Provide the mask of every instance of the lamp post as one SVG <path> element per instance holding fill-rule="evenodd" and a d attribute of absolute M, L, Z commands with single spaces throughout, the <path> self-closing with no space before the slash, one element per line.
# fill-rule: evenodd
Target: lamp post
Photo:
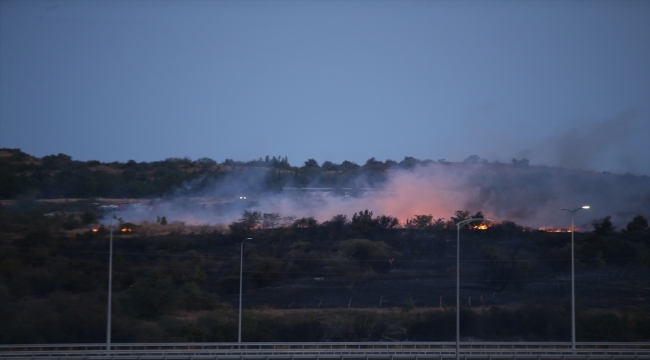
<path fill-rule="evenodd" d="M 106 346 L 106 350 L 109 351 L 111 344 L 111 315 L 112 293 L 112 263 L 113 241 L 113 220 L 116 218 L 114 214 L 110 220 L 110 234 L 109 257 L 109 263 L 108 286 L 108 295 L 107 318 L 107 325 Z"/>
<path fill-rule="evenodd" d="M 461 221 L 456 224 L 457 228 L 457 264 L 456 299 L 456 360 L 460 359 L 459 358 L 460 327 L 459 314 L 460 304 L 459 285 L 460 271 L 459 273 L 460 265 L 460 227 L 462 225 L 470 222 L 481 221 L 491 221 L 490 219 L 476 218 L 473 218 Z"/>
<path fill-rule="evenodd" d="M 575 280 L 574 257 L 574 213 L 582 209 L 588 209 L 591 207 L 587 205 L 572 210 L 563 208 L 561 210 L 570 212 L 571 216 L 571 332 L 572 350 L 576 349 L 575 319 Z"/>
<path fill-rule="evenodd" d="M 242 313 L 242 300 L 243 278 L 243 245 L 245 240 L 252 240 L 252 238 L 247 238 L 243 240 L 242 240 L 241 244 L 240 253 L 240 281 L 239 302 L 239 306 L 238 329 L 238 343 L 241 343 L 241 335 Z"/>

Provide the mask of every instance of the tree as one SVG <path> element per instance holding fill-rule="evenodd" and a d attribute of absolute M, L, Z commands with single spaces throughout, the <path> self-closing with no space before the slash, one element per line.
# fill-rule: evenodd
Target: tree
<path fill-rule="evenodd" d="M 199 165 L 208 167 L 211 166 L 217 165 L 217 162 L 211 158 L 203 157 L 196 160 L 195 163 Z"/>
<path fill-rule="evenodd" d="M 288 157 L 287 156 L 283 157 L 278 156 L 277 160 L 275 156 L 274 156 L 271 161 L 272 165 L 274 168 L 283 169 L 291 169 L 291 166 L 288 161 Z"/>
<path fill-rule="evenodd" d="M 245 210 L 242 214 L 239 223 L 247 230 L 251 230 L 255 228 L 260 222 L 263 218 L 261 211 L 253 211 Z"/>
<path fill-rule="evenodd" d="M 326 161 L 322 164 L 321 168 L 326 171 L 334 171 L 338 170 L 338 165 L 335 164 L 330 161 Z"/>
<path fill-rule="evenodd" d="M 639 233 L 644 231 L 649 228 L 648 227 L 648 222 L 643 216 L 639 215 L 638 215 L 634 217 L 632 221 L 628 223 L 626 227 L 626 231 L 630 233 Z"/>
<path fill-rule="evenodd" d="M 323 223 L 323 226 L 327 228 L 329 233 L 329 236 L 335 238 L 343 235 L 348 224 L 347 216 L 345 215 L 339 214 L 332 217 L 332 219 Z"/>
<path fill-rule="evenodd" d="M 517 234 L 516 237 L 523 232 L 525 228 L 519 225 L 512 221 L 505 220 L 501 222 L 492 226 L 493 231 L 502 235 L 507 235 L 511 236 Z"/>
<path fill-rule="evenodd" d="M 56 155 L 44 156 L 42 159 L 42 164 L 46 169 L 53 170 L 60 170 L 73 162 L 71 156 L 65 154 L 60 153 Z"/>
<path fill-rule="evenodd" d="M 611 216 L 607 215 L 609 216 L 603 217 L 605 218 L 597 219 L 592 221 L 592 225 L 594 228 L 594 232 L 600 235 L 606 235 L 612 232 L 613 232 L 616 227 L 612 224 L 611 220 Z"/>
<path fill-rule="evenodd" d="M 269 169 L 264 177 L 264 186 L 266 190 L 270 192 L 274 192 L 278 193 L 282 191 L 285 185 L 288 180 L 288 177 L 283 175 L 282 171 L 277 169 Z"/>
<path fill-rule="evenodd" d="M 373 187 L 377 187 L 377 185 L 383 183 L 386 179 L 386 173 L 387 165 L 382 162 L 377 160 L 373 157 L 368 159 L 363 168 L 366 176 L 366 180 L 369 186 Z"/>
<path fill-rule="evenodd" d="M 375 168 L 380 170 L 384 170 L 386 168 L 386 164 L 378 160 L 373 157 L 372 157 L 366 161 L 365 165 L 362 166 L 365 168 Z"/>
<path fill-rule="evenodd" d="M 360 234 L 365 236 L 371 234 L 375 229 L 377 225 L 377 221 L 372 218 L 373 212 L 366 209 L 365 211 L 361 211 L 358 213 L 354 213 L 352 219 L 351 223 L 351 227 Z"/>
<path fill-rule="evenodd" d="M 273 228 L 277 227 L 280 223 L 281 217 L 281 215 L 277 213 L 264 213 L 262 216 L 262 228 L 267 229 Z"/>
<path fill-rule="evenodd" d="M 320 168 L 320 167 L 317 161 L 313 159 L 308 159 L 305 163 L 304 167 L 307 168 Z"/>
<path fill-rule="evenodd" d="M 415 219 L 408 219 L 406 225 L 407 227 L 412 228 L 424 229 L 425 228 L 431 226 L 433 218 L 434 217 L 431 214 L 427 215 L 415 215 Z"/>
<path fill-rule="evenodd" d="M 299 219 L 294 222 L 292 226 L 295 228 L 312 228 L 318 226 L 318 222 L 315 218 L 311 217 L 304 217 L 300 219 Z"/>
<path fill-rule="evenodd" d="M 477 155 L 472 155 L 463 160 L 464 165 L 465 164 L 472 164 L 487 163 L 487 160 L 481 158 Z"/>
<path fill-rule="evenodd" d="M 471 216 L 470 218 L 474 218 L 483 219 L 485 218 L 483 213 L 481 212 L 483 211 L 478 211 L 478 212 Z"/>
<path fill-rule="evenodd" d="M 417 159 L 413 157 L 410 157 L 406 156 L 399 164 L 400 167 L 407 169 L 411 169 L 413 168 L 420 163 L 420 160 Z"/>
<path fill-rule="evenodd" d="M 454 224 L 456 224 L 462 221 L 470 219 L 470 214 L 468 211 L 464 211 L 459 210 L 455 211 L 455 216 L 452 216 L 451 219 Z"/>
<path fill-rule="evenodd" d="M 359 168 L 360 166 L 357 164 L 353 162 L 346 160 L 344 161 L 343 161 L 339 167 L 340 169 L 345 171 L 348 170 L 354 170 Z"/>
<path fill-rule="evenodd" d="M 397 218 L 390 216 L 381 215 L 376 218 L 377 223 L 380 228 L 385 229 L 391 229 L 399 226 L 399 221 Z"/>

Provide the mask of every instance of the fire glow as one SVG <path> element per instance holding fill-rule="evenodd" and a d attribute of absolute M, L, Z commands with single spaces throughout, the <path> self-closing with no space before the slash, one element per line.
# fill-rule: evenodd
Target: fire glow
<path fill-rule="evenodd" d="M 157 212 L 144 211 L 146 206 L 130 206 L 116 211 L 123 211 L 122 217 L 133 223 L 154 221 L 156 214 L 189 225 L 227 225 L 240 219 L 244 210 L 255 211 L 292 218 L 312 217 L 321 223 L 331 220 L 335 216 L 344 214 L 349 222 L 355 213 L 366 210 L 373 211 L 373 217 L 383 215 L 397 218 L 402 226 L 416 215 L 431 216 L 434 223 L 449 225 L 456 211 L 463 210 L 472 213 L 480 211 L 495 222 L 483 226 L 479 223 L 468 224 L 468 228 L 479 230 L 490 229 L 501 221 L 509 221 L 530 229 L 547 232 L 565 233 L 570 231 L 558 227 L 567 223 L 566 213 L 557 210 L 568 204 L 579 204 L 588 197 L 596 209 L 598 204 L 608 204 L 600 207 L 611 213 L 630 212 L 647 213 L 647 203 L 633 200 L 647 195 L 647 186 L 639 179 L 631 178 L 635 186 L 629 186 L 616 176 L 603 176 L 581 172 L 571 172 L 560 169 L 541 167 L 512 168 L 504 164 L 486 165 L 467 165 L 432 163 L 410 169 L 395 168 L 386 172 L 386 180 L 362 193 L 342 194 L 329 188 L 318 188 L 311 191 L 288 188 L 280 193 L 268 193 L 243 196 L 244 191 L 264 187 L 265 172 L 261 172 L 240 184 L 243 177 L 227 177 L 191 198 L 158 199 L 154 206 Z M 601 185 L 585 186 L 591 182 L 608 184 L 620 190 L 615 196 L 606 192 L 593 194 L 589 191 Z M 580 214 L 577 220 L 583 222 L 608 214 L 593 211 Z M 533 176 L 542 176 L 547 180 L 534 186 L 522 187 Z M 368 186 L 363 176 L 353 181 L 361 187 Z M 198 206 L 187 206 L 196 199 Z M 577 184 L 568 189 L 566 184 Z M 106 226 L 110 217 L 103 219 Z M 129 231 L 120 231 L 126 235 Z"/>
<path fill-rule="evenodd" d="M 555 229 L 545 228 L 541 228 L 538 230 L 552 233 L 569 233 L 570 231 L 571 230 L 563 229 Z"/>

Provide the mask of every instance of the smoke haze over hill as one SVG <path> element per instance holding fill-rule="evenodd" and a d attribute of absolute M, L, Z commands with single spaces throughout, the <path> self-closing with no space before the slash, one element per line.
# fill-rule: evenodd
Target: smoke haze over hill
<path fill-rule="evenodd" d="M 566 130 L 560 131 L 527 149 L 520 151 L 517 156 L 530 159 L 536 163 L 547 164 L 577 169 L 592 170 L 606 170 L 614 172 L 650 175 L 650 123 L 635 110 L 630 109 L 620 113 L 615 116 L 607 117 L 597 121 L 578 123 Z M 646 144 L 645 148 L 638 144 Z"/>
<path fill-rule="evenodd" d="M 570 216 L 560 208 L 574 209 L 583 205 L 591 205 L 591 210 L 576 213 L 576 225 L 588 229 L 590 221 L 610 215 L 615 225 L 622 227 L 636 215 L 650 216 L 650 179 L 646 176 L 622 175 L 536 166 L 518 166 L 495 163 L 431 163 L 408 169 L 390 168 L 381 186 L 369 187 L 364 176 L 354 179 L 355 188 L 320 190 L 286 190 L 279 193 L 260 192 L 268 172 L 258 170 L 230 175 L 192 196 L 208 197 L 219 200 L 208 202 L 180 195 L 163 201 L 160 213 L 169 219 L 195 223 L 229 223 L 238 220 L 245 209 L 278 214 L 285 217 L 312 217 L 322 222 L 340 213 L 349 217 L 356 212 L 368 209 L 376 215 L 389 215 L 399 218 L 401 225 L 409 218 L 423 214 L 448 220 L 455 210 L 480 211 L 496 221 L 512 221 L 528 227 L 569 228 Z M 123 214 L 125 219 L 152 220 L 152 214 L 135 209 Z M 245 201 L 238 196 L 246 196 Z"/>

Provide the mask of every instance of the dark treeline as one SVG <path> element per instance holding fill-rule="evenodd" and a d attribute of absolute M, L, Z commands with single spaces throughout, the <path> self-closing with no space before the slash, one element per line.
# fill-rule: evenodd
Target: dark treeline
<path fill-rule="evenodd" d="M 399 162 L 388 160 L 383 162 L 370 157 L 363 166 L 346 160 L 339 165 L 326 160 L 322 165 L 310 158 L 301 166 L 291 166 L 287 157 L 273 156 L 245 162 L 227 159 L 220 163 L 210 158 L 201 158 L 194 160 L 187 158 L 169 158 L 162 161 L 148 162 L 137 162 L 131 159 L 125 163 L 116 162 L 104 163 L 95 160 L 79 162 L 64 154 L 53 155 L 35 158 L 17 149 L 2 148 L 0 152 L 0 199 L 41 198 L 149 198 L 175 194 L 180 191 L 186 194 L 198 194 L 240 170 L 253 169 L 263 170 L 263 177 L 252 190 L 259 192 L 279 192 L 285 187 L 315 186 L 337 188 L 360 186 L 355 180 L 362 178 L 365 186 L 380 186 L 386 178 L 386 171 L 391 168 L 411 169 L 418 165 L 425 165 L 433 163 L 448 164 L 445 160 L 419 160 L 408 156 Z M 474 154 L 464 160 L 466 164 L 487 163 Z M 512 166 L 523 167 L 528 165 L 528 161 L 513 159 Z"/>
<path fill-rule="evenodd" d="M 341 214 L 321 223 L 311 217 L 281 221 L 283 215 L 244 211 L 240 219 L 226 226 L 187 226 L 178 223 L 130 224 L 117 220 L 114 234 L 113 311 L 113 342 L 161 341 L 236 341 L 238 284 L 241 239 L 254 238 L 244 242 L 244 341 L 426 340 L 437 341 L 454 339 L 455 222 L 483 214 L 457 210 L 447 223 L 427 215 L 418 215 L 403 225 L 389 215 L 376 215 L 364 208 L 350 218 Z M 105 339 L 109 228 L 100 225 L 97 232 L 78 224 L 92 226 L 101 215 L 90 201 L 51 204 L 23 199 L 0 209 L 0 343 L 100 342 Z M 492 340 L 568 341 L 570 331 L 567 282 L 570 266 L 569 234 L 533 230 L 505 221 L 481 230 L 478 222 L 464 228 L 461 250 L 463 336 Z M 650 318 L 646 300 L 649 275 L 650 237 L 647 219 L 637 215 L 622 229 L 615 228 L 607 217 L 593 221 L 593 231 L 575 234 L 578 280 L 578 341 L 650 341 Z M 55 209 L 67 215 L 42 216 Z"/>

